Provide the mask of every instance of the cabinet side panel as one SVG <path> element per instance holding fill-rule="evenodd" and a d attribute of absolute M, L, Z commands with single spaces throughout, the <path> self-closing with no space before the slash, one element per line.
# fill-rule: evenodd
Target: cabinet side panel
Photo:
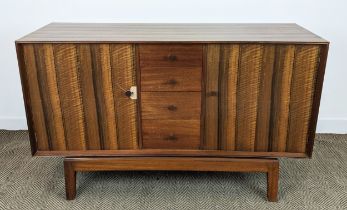
<path fill-rule="evenodd" d="M 100 142 L 100 137 L 96 104 L 95 93 L 93 79 L 93 73 L 91 53 L 90 44 L 77 44 L 76 47 L 77 47 L 79 70 L 79 78 L 80 82 L 81 94 L 83 106 L 84 117 L 85 135 L 86 146 L 88 150 L 96 150 L 101 149 Z"/>
<path fill-rule="evenodd" d="M 110 45 L 106 44 L 94 44 L 91 46 L 92 52 L 93 65 L 94 77 L 94 84 L 96 96 L 99 129 L 100 131 L 102 149 L 108 150 L 113 149 L 118 149 L 117 138 L 117 129 L 116 125 L 115 106 L 113 91 L 112 78 L 111 66 L 110 55 Z"/>
<path fill-rule="evenodd" d="M 314 84 L 316 72 L 318 64 L 319 46 L 305 45 L 297 45 L 296 48 L 295 57 L 292 80 L 291 87 L 290 105 L 289 128 L 286 152 L 305 152 L 307 139 L 309 121 L 311 114 L 312 105 L 314 90 Z"/>
<path fill-rule="evenodd" d="M 319 110 L 321 94 L 322 92 L 324 77 L 328 54 L 329 48 L 329 44 L 325 44 L 323 45 L 318 45 L 320 46 L 318 64 L 315 77 L 314 88 L 314 93 L 313 97 L 312 108 L 309 125 L 308 132 L 308 137 L 306 145 L 306 154 L 308 157 L 312 157 L 314 142 L 316 128 Z"/>
<path fill-rule="evenodd" d="M 235 150 L 236 119 L 236 107 L 237 101 L 236 97 L 237 93 L 237 77 L 239 65 L 239 61 L 240 45 L 234 44 L 236 45 L 223 45 L 222 52 L 223 56 L 221 57 L 223 58 L 220 69 L 220 82 L 219 87 L 220 91 L 219 116 L 219 131 L 220 145 L 220 149 L 225 150 Z"/>
<path fill-rule="evenodd" d="M 66 146 L 64 126 L 63 122 L 61 104 L 61 100 L 59 94 L 54 61 L 54 57 L 53 48 L 52 44 L 36 44 L 34 45 L 38 76 L 38 82 L 40 89 L 41 96 L 45 118 L 46 125 L 49 141 L 51 144 L 51 150 L 66 150 Z"/>
<path fill-rule="evenodd" d="M 276 48 L 276 58 L 274 70 L 274 74 L 272 92 L 272 111 L 270 131 L 271 151 L 286 152 L 286 146 L 288 127 L 289 107 L 290 99 L 290 95 L 291 81 L 294 61 L 295 51 L 295 45 L 277 45 Z"/>
<path fill-rule="evenodd" d="M 64 128 L 66 140 L 67 150 L 82 150 L 86 149 L 85 134 L 84 119 L 80 86 L 78 74 L 77 52 L 75 44 L 54 44 L 53 46 L 54 52 L 55 66 L 57 78 L 58 90 L 60 98 Z"/>
<path fill-rule="evenodd" d="M 220 56 L 220 44 L 207 44 L 206 47 L 206 58 L 204 75 L 205 83 L 205 95 L 204 100 L 205 106 L 203 106 L 205 110 L 203 110 L 205 118 L 204 121 L 204 142 L 203 149 L 213 150 L 218 148 L 218 112 L 219 85 L 218 81 L 219 81 Z"/>
<path fill-rule="evenodd" d="M 256 128 L 257 112 L 258 104 L 259 82 L 260 71 L 261 71 L 263 45 L 241 45 L 240 54 L 240 60 L 238 77 L 237 92 L 237 101 L 236 146 L 237 151 L 254 151 L 255 144 Z"/>
<path fill-rule="evenodd" d="M 275 56 L 275 45 L 264 45 L 263 54 L 262 68 L 260 76 L 260 83 L 258 101 L 257 121 L 256 130 L 256 134 L 255 151 L 261 151 L 265 152 L 268 151 L 269 143 L 270 120 L 271 112 L 271 103 L 272 85 L 273 71 Z"/>
<path fill-rule="evenodd" d="M 133 100 L 125 95 L 125 90 L 129 90 L 131 86 L 136 86 L 136 78 L 135 49 L 134 45 L 128 44 L 111 44 L 110 47 L 111 64 L 112 74 L 112 81 L 114 93 L 115 103 L 117 129 L 117 133 L 118 149 L 138 149 L 137 131 L 138 133 L 137 118 L 137 100 Z"/>
<path fill-rule="evenodd" d="M 50 145 L 47 133 L 45 118 L 44 112 L 43 110 L 42 101 L 40 93 L 40 89 L 38 84 L 37 71 L 36 65 L 34 48 L 32 44 L 25 44 L 21 47 L 23 47 L 23 58 L 25 66 L 28 83 L 28 90 L 30 98 L 31 110 L 27 110 L 32 113 L 32 118 L 33 122 L 32 122 L 35 135 L 36 135 L 37 147 L 38 150 L 45 151 L 50 150 Z"/>

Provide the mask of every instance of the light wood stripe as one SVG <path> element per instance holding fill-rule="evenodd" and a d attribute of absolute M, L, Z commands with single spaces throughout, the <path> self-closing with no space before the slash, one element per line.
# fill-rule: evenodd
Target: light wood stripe
<path fill-rule="evenodd" d="M 220 45 L 216 44 L 207 44 L 206 54 L 207 52 L 205 67 L 205 113 L 204 130 L 205 128 L 204 144 L 203 148 L 211 150 L 218 149 L 218 106 L 219 76 L 220 49 Z"/>
<path fill-rule="evenodd" d="M 26 72 L 29 83 L 28 88 L 32 110 L 31 109 L 33 120 L 33 125 L 36 135 L 37 144 L 38 150 L 45 151 L 50 150 L 49 145 L 49 141 L 46 128 L 45 117 L 43 110 L 42 102 L 40 94 L 39 82 L 37 76 L 37 70 L 36 65 L 34 48 L 32 44 L 24 44 L 23 47 L 24 56 L 24 60 L 26 68 Z"/>
<path fill-rule="evenodd" d="M 111 52 L 112 81 L 114 93 L 116 114 L 117 131 L 118 149 L 138 149 L 137 132 L 137 109 L 136 104 L 137 100 L 133 100 L 126 96 L 124 90 L 129 90 L 131 86 L 136 86 L 135 59 L 134 46 L 129 44 L 115 44 L 110 46 Z"/>
<path fill-rule="evenodd" d="M 115 115 L 116 111 L 115 106 L 113 95 L 112 79 L 111 74 L 110 51 L 108 44 L 94 44 L 93 47 L 93 58 L 94 66 L 93 68 L 95 72 L 94 77 L 94 86 L 96 90 L 97 106 L 98 112 L 99 128 L 101 132 L 103 149 L 109 150 L 112 149 L 118 149 L 117 140 L 116 129 L 117 131 Z"/>
<path fill-rule="evenodd" d="M 272 103 L 271 136 L 271 146 L 272 151 L 284 152 L 286 149 L 286 144 L 288 128 L 289 107 L 290 99 L 290 90 L 292 75 L 293 65 L 295 53 L 295 45 L 279 45 L 276 49 L 276 58 L 274 72 L 273 95 Z"/>
<path fill-rule="evenodd" d="M 240 151 L 254 151 L 256 130 L 257 110 L 258 99 L 259 85 L 259 79 L 261 68 L 262 61 L 262 57 L 263 45 L 245 45 L 247 44 L 241 46 L 240 59 L 240 63 L 238 76 L 237 97 L 237 118 L 236 149 Z"/>
<path fill-rule="evenodd" d="M 235 144 L 236 122 L 236 113 L 237 77 L 239 65 L 239 59 L 240 45 L 223 45 L 223 56 L 222 65 L 220 69 L 220 87 L 219 85 L 220 93 L 219 116 L 220 124 L 219 130 L 220 148 L 223 150 L 235 150 Z"/>
<path fill-rule="evenodd" d="M 309 121 L 311 114 L 311 109 L 313 97 L 315 76 L 318 62 L 319 50 L 319 46 L 303 45 L 296 46 L 295 61 L 293 72 L 291 88 L 290 107 L 289 125 L 289 130 L 286 151 L 291 152 L 305 152 L 307 139 Z"/>
<path fill-rule="evenodd" d="M 38 72 L 40 90 L 42 94 L 43 104 L 45 114 L 46 118 L 46 124 L 48 131 L 51 147 L 52 150 L 66 150 L 65 139 L 65 135 L 62 117 L 60 101 L 58 89 L 57 85 L 56 72 L 54 62 L 53 48 L 51 44 L 36 44 L 35 47 L 35 54 Z"/>
<path fill-rule="evenodd" d="M 260 81 L 258 103 L 257 120 L 257 124 L 255 148 L 256 151 L 268 151 L 269 143 L 269 132 L 271 128 L 270 126 L 271 106 L 272 84 L 273 72 L 275 56 L 275 45 L 264 45 L 262 66 L 262 70 L 260 76 Z"/>
<path fill-rule="evenodd" d="M 100 140 L 98 122 L 96 104 L 93 80 L 93 74 L 91 53 L 90 44 L 76 44 L 77 49 L 79 68 L 79 73 L 81 93 L 83 105 L 85 131 L 86 145 L 88 149 L 92 150 L 96 150 L 101 149 L 100 144 Z"/>
<path fill-rule="evenodd" d="M 59 94 L 60 98 L 64 127 L 66 138 L 67 150 L 82 150 L 86 149 L 83 111 L 81 95 L 79 83 L 78 73 L 77 54 L 75 45 L 71 44 L 53 44 L 54 56 L 57 79 L 58 89 Z"/>

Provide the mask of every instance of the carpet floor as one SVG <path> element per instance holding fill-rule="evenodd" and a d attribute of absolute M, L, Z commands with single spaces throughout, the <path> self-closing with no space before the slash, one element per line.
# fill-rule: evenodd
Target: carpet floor
<path fill-rule="evenodd" d="M 64 180 L 62 158 L 54 157 L 31 157 L 27 131 L 8 131 L 0 130 L 0 209 L 90 209 L 213 209 L 347 209 L 347 135 L 318 135 L 315 144 L 313 159 L 280 159 L 280 180 L 279 201 L 275 203 L 266 202 L 266 175 L 261 173 L 182 172 L 92 172 L 78 173 L 77 184 L 77 196 L 75 201 L 65 201 Z"/>

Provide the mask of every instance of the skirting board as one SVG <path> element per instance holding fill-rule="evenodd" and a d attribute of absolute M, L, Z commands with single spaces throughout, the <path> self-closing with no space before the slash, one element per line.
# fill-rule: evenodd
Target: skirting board
<path fill-rule="evenodd" d="M 347 118 L 319 118 L 316 132 L 319 133 L 332 133 L 343 134 L 347 134 Z M 0 129 L 11 130 L 26 130 L 27 128 L 26 120 L 25 118 L 17 117 L 0 117 Z"/>

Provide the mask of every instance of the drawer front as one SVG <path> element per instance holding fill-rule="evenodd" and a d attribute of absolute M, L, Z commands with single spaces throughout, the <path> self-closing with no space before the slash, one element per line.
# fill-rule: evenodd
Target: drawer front
<path fill-rule="evenodd" d="M 143 148 L 148 149 L 160 149 L 158 148 L 167 149 L 198 149 L 200 145 L 200 120 L 143 120 Z"/>
<path fill-rule="evenodd" d="M 183 67 L 179 68 L 169 67 L 149 67 L 141 69 L 141 90 L 144 91 L 201 91 L 201 81 L 202 67 Z"/>
<path fill-rule="evenodd" d="M 141 97 L 142 119 L 162 119 L 179 120 L 200 119 L 201 105 L 201 92 L 172 92 L 168 93 L 164 92 L 142 92 Z"/>
<path fill-rule="evenodd" d="M 202 55 L 203 50 L 202 45 L 195 45 L 189 44 L 191 45 L 157 44 L 150 45 L 144 44 L 140 45 L 139 44 L 140 68 L 146 67 L 202 67 L 203 53 Z"/>

